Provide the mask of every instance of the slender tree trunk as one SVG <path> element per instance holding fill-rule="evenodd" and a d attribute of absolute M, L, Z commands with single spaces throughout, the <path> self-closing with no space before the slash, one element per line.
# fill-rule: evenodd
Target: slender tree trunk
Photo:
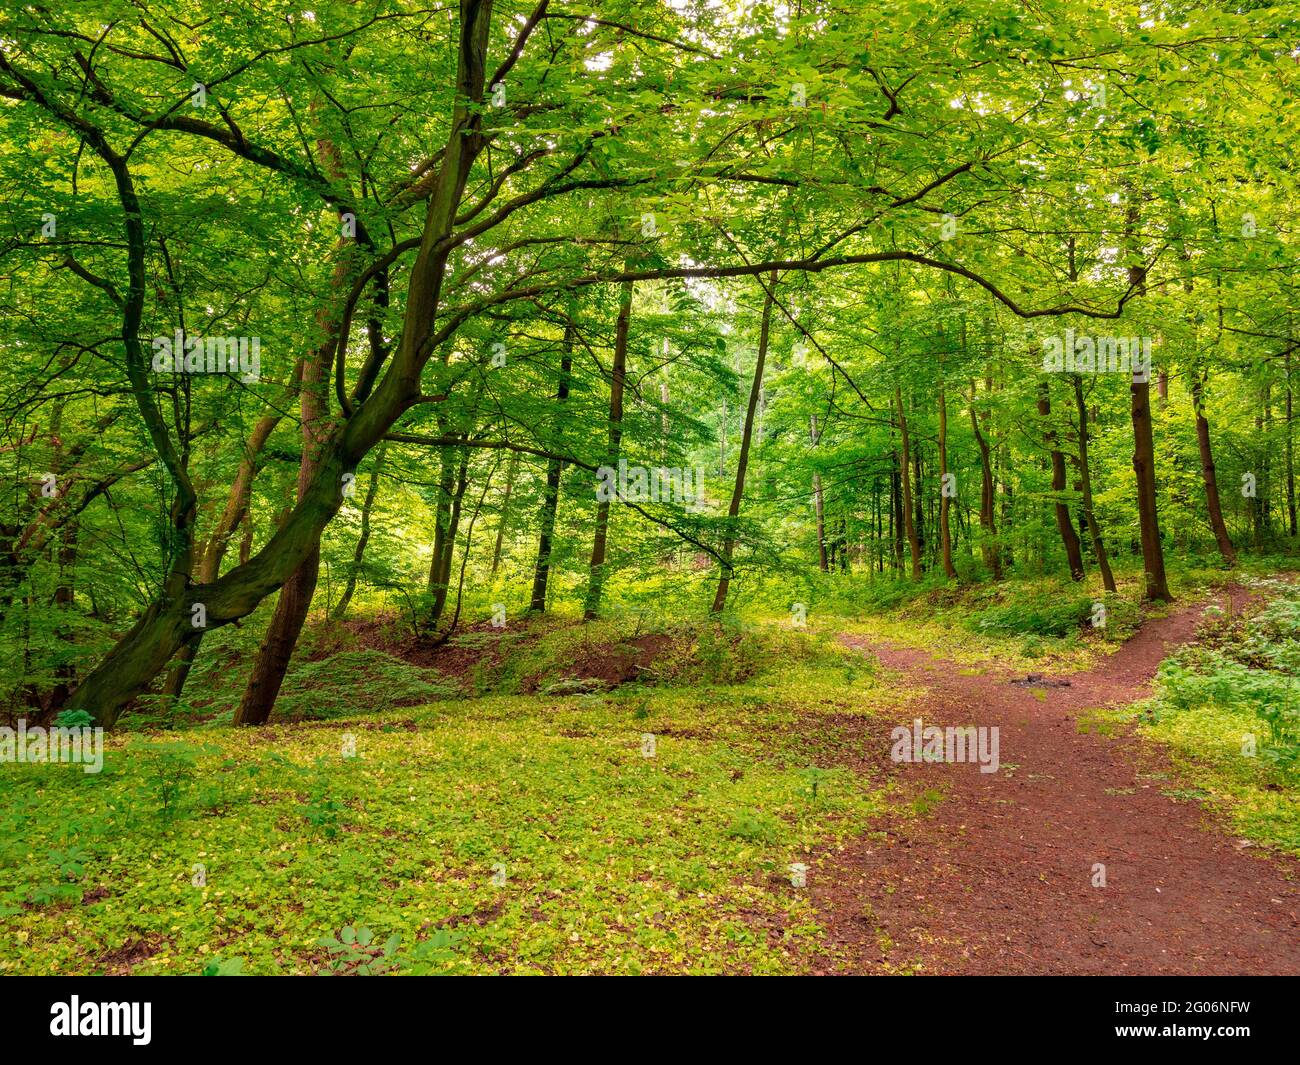
<path fill-rule="evenodd" d="M 874 525 L 870 528 L 874 529 L 873 544 L 873 556 L 867 556 L 867 567 L 869 574 L 874 567 L 876 572 L 883 573 L 884 565 L 881 495 L 880 479 L 876 478 L 873 482 L 873 513 Z M 859 551 L 860 557 L 866 556 L 865 543 L 865 535 L 860 530 Z"/>
<path fill-rule="evenodd" d="M 450 577 L 456 539 L 458 533 L 463 499 L 468 483 L 469 448 L 461 448 L 460 463 L 455 475 L 455 485 L 450 499 L 446 527 L 431 562 L 430 579 L 429 583 L 434 597 L 426 623 L 431 628 L 437 625 L 444 613 L 449 591 Z"/>
<path fill-rule="evenodd" d="M 504 537 L 508 524 L 512 494 L 518 470 L 520 455 L 519 451 L 513 451 L 510 456 L 507 472 L 506 481 L 497 528 L 491 568 L 491 576 L 495 577 L 501 561 Z"/>
<path fill-rule="evenodd" d="M 998 465 L 1002 488 L 1001 525 L 1004 535 L 1013 530 L 1014 498 L 1014 484 L 1005 474 L 1005 463 L 1000 459 Z M 1013 544 L 1009 536 L 1000 546 L 1000 552 L 1005 568 L 1014 568 L 1015 562 Z"/>
<path fill-rule="evenodd" d="M 1148 380 L 1134 380 L 1131 385 L 1131 415 L 1134 432 L 1135 447 L 1133 461 L 1137 484 L 1139 517 L 1146 582 L 1145 598 L 1152 600 L 1172 601 L 1166 578 L 1158 523 L 1153 436 L 1150 406 L 1150 385 Z"/>
<path fill-rule="evenodd" d="M 434 538 L 430 565 L 426 582 L 426 594 L 431 597 L 436 596 L 446 550 L 452 510 L 452 502 L 456 486 L 456 451 L 451 448 L 442 448 L 439 457 L 439 476 L 435 509 Z M 445 418 L 439 418 L 438 423 L 440 436 L 447 435 L 449 423 Z"/>
<path fill-rule="evenodd" d="M 299 566 L 284 584 L 234 719 L 235 725 L 262 725 L 268 720 L 311 605 L 319 573 L 320 545 L 318 532 L 311 548 Z M 321 451 L 328 428 L 326 421 L 328 410 L 326 395 L 333 344 L 328 340 L 303 362 L 300 383 L 300 409 L 302 425 L 303 451 L 298 474 L 298 501 L 302 501 L 319 472 Z"/>
<path fill-rule="evenodd" d="M 634 286 L 633 282 L 624 282 L 621 287 L 619 309 L 616 323 L 615 342 L 611 372 L 608 441 L 606 465 L 617 468 L 621 445 L 624 393 L 628 339 Z M 584 618 L 588 620 L 596 619 L 599 611 L 604 586 L 610 500 L 602 499 L 598 503 L 587 594 L 584 606 Z"/>
<path fill-rule="evenodd" d="M 819 471 L 813 471 L 813 490 L 815 517 L 818 546 L 819 567 L 822 572 L 827 572 L 829 568 L 828 562 L 825 526 L 825 513 L 823 489 Z M 817 443 L 819 436 L 816 415 L 811 415 L 810 420 L 810 442 L 814 447 Z"/>
<path fill-rule="evenodd" d="M 829 567 L 828 562 L 825 528 L 825 514 L 823 488 L 819 472 L 813 472 L 813 493 L 818 549 L 819 569 L 823 572 L 828 572 Z"/>
<path fill-rule="evenodd" d="M 1257 549 L 1262 548 L 1264 541 L 1264 508 L 1265 480 L 1264 457 L 1267 449 L 1259 444 L 1263 436 L 1264 421 L 1261 414 L 1257 414 L 1254 420 L 1255 433 L 1254 438 L 1252 471 L 1255 475 L 1253 490 L 1248 500 L 1249 513 L 1251 520 L 1252 544 Z M 1256 405 L 1257 410 L 1263 407 L 1261 403 Z"/>
<path fill-rule="evenodd" d="M 890 522 L 889 526 L 892 556 L 892 569 L 895 574 L 901 573 L 903 564 L 903 495 L 899 471 L 900 461 L 898 449 L 892 449 L 891 455 L 890 500 Z"/>
<path fill-rule="evenodd" d="M 1204 411 L 1204 394 L 1205 376 L 1200 370 L 1194 370 L 1191 379 L 1191 388 L 1202 479 L 1205 490 L 1209 520 L 1220 553 L 1228 567 L 1236 566 L 1237 555 L 1224 521 L 1211 442 L 1210 427 Z"/>
<path fill-rule="evenodd" d="M 724 610 L 733 571 L 733 558 L 736 535 L 736 524 L 743 496 L 747 466 L 753 430 L 754 420 L 760 393 L 769 341 L 773 292 L 777 279 L 776 271 L 772 271 L 765 292 L 761 318 L 759 342 L 756 363 L 744 423 L 735 481 L 727 517 L 727 531 L 723 546 L 720 577 L 711 610 L 711 614 L 720 614 Z"/>
<path fill-rule="evenodd" d="M 728 417 L 728 405 L 725 396 L 721 404 L 719 428 L 719 460 L 718 471 L 719 477 L 725 476 L 726 472 Z"/>
<path fill-rule="evenodd" d="M 1093 504 L 1088 447 L 1089 440 L 1088 417 L 1084 396 L 1081 375 L 1074 375 L 1073 380 L 1079 426 L 1079 464 L 1083 514 L 1091 536 L 1094 550 L 1106 590 L 1112 592 L 1117 591 L 1099 524 L 1096 518 Z"/>
<path fill-rule="evenodd" d="M 54 596 L 54 606 L 66 619 L 72 610 L 75 598 L 76 570 L 78 551 L 78 521 L 71 521 L 64 524 L 59 532 L 59 544 L 57 553 L 58 579 Z M 63 705 L 70 693 L 74 676 L 74 667 L 71 661 L 56 666 L 56 682 L 46 701 L 46 711 L 52 713 L 57 712 Z M 75 642 L 74 629 L 62 619 L 56 627 L 56 635 L 61 642 L 71 645 Z"/>
<path fill-rule="evenodd" d="M 546 485 L 541 516 L 539 540 L 529 612 L 541 613 L 545 610 L 561 481 L 562 466 L 561 459 L 553 458 L 548 461 Z M 561 411 L 569 395 L 574 335 L 571 323 L 565 329 L 560 375 L 556 393 L 557 409 Z"/>
<path fill-rule="evenodd" d="M 471 515 L 466 534 L 459 572 L 455 605 L 448 627 L 435 639 L 435 646 L 441 646 L 449 641 L 457 628 L 461 613 L 463 588 L 468 559 L 472 546 L 474 529 L 499 464 L 499 456 L 489 471 L 480 494 Z"/>
<path fill-rule="evenodd" d="M 1044 438 L 1049 446 L 1052 473 L 1051 488 L 1055 498 L 1054 509 L 1056 524 L 1063 543 L 1072 580 L 1081 581 L 1085 575 L 1080 541 L 1071 519 L 1069 507 L 1061 497 L 1066 488 L 1066 469 L 1064 456 L 1057 446 L 1057 433 L 1050 425 L 1051 406 L 1049 382 L 1043 380 L 1039 385 L 1038 413 L 1044 420 Z"/>
<path fill-rule="evenodd" d="M 912 451 L 912 471 L 913 477 L 912 488 L 915 514 L 913 520 L 913 525 L 918 541 L 918 550 L 924 567 L 927 556 L 927 545 L 930 541 L 926 534 L 927 526 L 921 451 L 920 446 L 913 446 Z"/>
<path fill-rule="evenodd" d="M 359 535 L 342 594 L 332 613 L 333 620 L 342 620 L 345 616 L 363 567 L 363 561 L 371 531 L 371 518 L 386 452 L 386 445 L 381 444 L 377 450 L 361 512 L 361 522 Z"/>
<path fill-rule="evenodd" d="M 1293 395 L 1291 381 L 1291 364 L 1292 352 L 1288 350 L 1285 359 L 1285 374 L 1286 386 L 1285 409 L 1285 469 L 1289 535 L 1293 537 L 1297 536 L 1297 514 L 1293 452 L 1292 422 L 1293 418 Z"/>
<path fill-rule="evenodd" d="M 1131 418 L 1134 434 L 1134 450 L 1133 463 L 1136 479 L 1140 533 L 1146 580 L 1145 599 L 1172 601 L 1166 578 L 1159 527 L 1152 420 L 1150 401 L 1150 372 L 1134 375 L 1131 385 Z M 1136 194 L 1131 187 L 1126 187 L 1128 203 L 1125 214 L 1125 244 L 1136 252 L 1139 213 Z M 1146 267 L 1136 264 L 1129 267 L 1129 286 L 1140 294 L 1145 293 Z"/>
<path fill-rule="evenodd" d="M 980 429 L 975 403 L 976 385 L 972 378 L 971 389 L 970 419 L 981 462 L 981 485 L 980 524 L 983 531 L 982 556 L 985 565 L 995 581 L 1002 579 L 1001 557 L 996 538 L 994 476 L 989 444 Z"/>
<path fill-rule="evenodd" d="M 1258 476 L 1253 498 L 1255 517 L 1255 546 L 1261 548 L 1271 539 L 1272 510 L 1271 505 L 1271 479 L 1272 468 L 1270 439 L 1272 424 L 1271 401 L 1271 383 L 1266 381 L 1262 387 L 1260 410 L 1255 422 L 1257 439 L 1265 442 L 1258 452 Z"/>
<path fill-rule="evenodd" d="M 902 504 L 903 527 L 909 548 L 911 561 L 911 579 L 920 580 L 922 576 L 921 544 L 917 534 L 913 511 L 913 500 L 910 482 L 911 458 L 910 441 L 900 386 L 896 383 L 894 393 L 895 406 L 897 413 L 901 444 L 901 454 L 899 462 L 901 470 Z"/>
<path fill-rule="evenodd" d="M 941 487 L 939 519 L 941 552 L 943 569 L 948 579 L 955 579 L 957 575 L 952 558 L 952 541 L 950 527 L 950 505 L 951 501 L 948 480 L 947 447 L 947 416 L 945 387 L 941 384 L 939 390 L 939 424 L 938 443 Z"/>

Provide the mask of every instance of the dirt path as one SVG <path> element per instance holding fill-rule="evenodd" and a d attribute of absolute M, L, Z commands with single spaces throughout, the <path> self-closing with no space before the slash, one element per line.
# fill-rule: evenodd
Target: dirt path
<path fill-rule="evenodd" d="M 1045 698 L 1011 682 L 1024 674 L 963 675 L 961 667 L 914 650 L 847 641 L 929 689 L 910 715 L 930 724 L 998 726 L 1002 771 L 985 774 L 974 764 L 890 764 L 892 769 L 926 787 L 946 790 L 929 815 L 891 825 L 887 838 L 864 838 L 810 872 L 808 884 L 828 931 L 829 948 L 816 970 L 876 973 L 911 969 L 929 973 L 1231 974 L 1300 972 L 1300 863 L 1247 848 L 1215 826 L 1198 804 L 1167 797 L 1174 781 L 1151 778 L 1159 759 L 1132 737 L 1080 733 L 1075 724 L 1080 711 L 1141 699 L 1167 651 L 1193 637 L 1205 603 L 1147 622 L 1136 636 L 1094 672 L 1069 675 L 1069 687 L 1035 685 Z M 1237 588 L 1222 595 L 1238 610 L 1249 596 Z M 1105 864 L 1106 887 L 1092 887 L 1095 862 Z M 888 729 L 871 740 L 887 744 Z"/>

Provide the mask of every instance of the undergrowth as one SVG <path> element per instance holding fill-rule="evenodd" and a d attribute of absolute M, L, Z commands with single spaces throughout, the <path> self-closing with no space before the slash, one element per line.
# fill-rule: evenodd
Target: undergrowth
<path fill-rule="evenodd" d="M 1203 791 L 1208 802 L 1228 815 L 1242 836 L 1300 853 L 1300 587 L 1284 581 L 1268 580 L 1251 582 L 1272 600 L 1260 610 L 1235 616 L 1210 608 L 1195 644 L 1180 649 L 1160 666 L 1156 697 L 1142 710 L 1143 732 L 1168 745 L 1191 782 Z"/>

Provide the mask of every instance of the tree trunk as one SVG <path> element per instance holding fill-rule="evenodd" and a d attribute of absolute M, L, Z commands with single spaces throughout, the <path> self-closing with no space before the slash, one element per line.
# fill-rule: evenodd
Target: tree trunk
<path fill-rule="evenodd" d="M 1201 370 L 1193 370 L 1191 377 L 1191 388 L 1202 479 L 1206 495 L 1208 516 L 1221 556 L 1229 567 L 1236 566 L 1237 556 L 1224 521 L 1211 442 L 1210 429 L 1204 410 L 1204 392 L 1205 378 Z"/>
<path fill-rule="evenodd" d="M 912 489 L 914 501 L 914 512 L 913 524 L 918 542 L 918 547 L 923 569 L 926 561 L 928 539 L 926 534 L 927 526 L 924 493 L 924 483 L 922 475 L 922 463 L 921 448 L 915 445 L 912 449 Z"/>
<path fill-rule="evenodd" d="M 983 531 L 982 554 L 984 563 L 995 581 L 1003 579 L 1000 554 L 996 538 L 994 478 L 989 444 L 980 429 L 975 405 L 976 385 L 972 378 L 971 392 L 970 419 L 981 462 L 981 485 L 980 524 Z"/>
<path fill-rule="evenodd" d="M 461 448 L 460 463 L 455 475 L 454 489 L 451 493 L 445 527 L 436 539 L 434 556 L 431 561 L 429 587 L 434 597 L 427 620 L 430 629 L 438 624 L 445 610 L 448 595 L 455 543 L 459 528 L 463 499 L 468 483 L 469 448 Z"/>
<path fill-rule="evenodd" d="M 261 725 L 268 720 L 310 609 L 319 574 L 320 550 L 318 534 L 316 543 L 282 589 L 263 644 L 256 659 L 240 705 L 233 718 L 236 725 Z M 297 499 L 300 503 L 320 470 L 320 456 L 330 435 L 328 388 L 335 350 L 340 343 L 346 346 L 347 336 L 339 337 L 343 325 L 332 304 L 319 311 L 316 321 L 322 337 L 317 349 L 300 361 L 299 400 L 303 449 L 298 473 Z M 339 296 L 347 292 L 356 251 L 354 242 L 345 237 L 339 241 L 331 287 Z M 319 137 L 316 142 L 323 169 L 333 181 L 345 182 L 347 177 L 338 148 L 329 138 Z M 311 102 L 310 110 L 314 114 L 320 110 L 320 99 Z"/>
<path fill-rule="evenodd" d="M 562 471 L 562 461 L 556 457 L 548 460 L 546 486 L 541 515 L 541 526 L 529 612 L 540 613 L 545 611 Z M 569 394 L 574 327 L 570 324 L 565 327 L 560 375 L 556 394 L 557 408 L 562 409 Z"/>
<path fill-rule="evenodd" d="M 909 546 L 911 562 L 911 579 L 918 581 L 922 578 L 921 544 L 918 537 L 914 518 L 912 488 L 910 483 L 911 471 L 911 458 L 910 443 L 906 416 L 904 410 L 900 386 L 895 384 L 894 396 L 901 441 L 901 453 L 900 460 L 902 496 L 902 511 L 904 532 Z"/>
<path fill-rule="evenodd" d="M 75 597 L 75 581 L 78 550 L 78 521 L 69 521 L 60 530 L 57 556 L 58 578 L 54 596 L 54 605 L 66 618 L 73 608 Z M 45 704 L 47 712 L 54 713 L 61 709 L 70 692 L 74 678 L 74 664 L 70 661 L 58 665 L 56 669 L 56 682 Z M 56 634 L 59 640 L 70 645 L 75 643 L 74 629 L 62 619 L 56 627 Z"/>
<path fill-rule="evenodd" d="M 235 725 L 262 725 L 268 720 L 310 608 L 319 574 L 320 548 L 318 531 L 315 540 L 303 561 L 283 586 L 262 646 L 254 663 L 243 697 L 234 717 Z M 327 329 L 327 340 L 303 362 L 300 383 L 300 409 L 302 425 L 303 451 L 298 474 L 297 498 L 300 503 L 320 471 L 320 456 L 328 426 L 326 422 L 328 411 L 326 396 L 333 346 Z"/>
<path fill-rule="evenodd" d="M 1045 419 L 1044 438 L 1049 447 L 1052 473 L 1051 487 L 1054 497 L 1054 509 L 1056 524 L 1064 546 L 1071 579 L 1080 582 L 1085 576 L 1080 540 L 1071 520 L 1068 504 L 1061 498 L 1066 488 L 1066 471 L 1064 455 L 1057 447 L 1057 432 L 1050 427 L 1051 404 L 1049 384 L 1045 379 L 1039 385 L 1038 414 Z"/>
<path fill-rule="evenodd" d="M 1136 478 L 1140 533 L 1146 580 L 1145 599 L 1172 601 L 1166 579 L 1158 521 L 1158 506 L 1154 465 L 1155 461 L 1150 396 L 1150 372 L 1134 375 L 1131 385 L 1131 418 L 1134 434 L 1134 451 L 1133 462 Z M 1127 183 L 1125 189 L 1128 205 L 1125 212 L 1125 245 L 1136 253 L 1139 212 L 1136 194 Z M 1140 294 L 1145 294 L 1146 267 L 1134 263 L 1128 270 L 1130 287 Z"/>
<path fill-rule="evenodd" d="M 955 579 L 957 575 L 952 558 L 952 541 L 950 529 L 950 513 L 951 495 L 948 483 L 947 444 L 947 420 L 945 387 L 941 384 L 939 390 L 939 422 L 938 443 L 941 491 L 940 496 L 939 527 L 942 564 L 947 579 Z"/>
<path fill-rule="evenodd" d="M 248 510 L 252 486 L 261 465 L 261 456 L 266 443 L 283 416 L 277 413 L 259 418 L 250 434 L 225 506 L 199 559 L 197 577 L 199 585 L 216 581 L 231 538 L 241 522 L 248 520 Z M 163 693 L 173 699 L 180 698 L 200 647 L 204 629 L 199 629 L 196 637 L 181 648 L 164 683 Z"/>
<path fill-rule="evenodd" d="M 814 507 L 818 547 L 819 567 L 822 572 L 827 572 L 829 568 L 826 543 L 824 498 L 820 472 L 814 471 L 813 477 Z M 818 431 L 816 415 L 811 415 L 810 420 L 810 443 L 815 446 L 818 441 Z"/>
<path fill-rule="evenodd" d="M 471 515 L 467 530 L 459 571 L 456 600 L 450 623 L 434 642 L 434 646 L 441 646 L 449 641 L 457 628 L 461 612 L 464 580 L 468 560 L 472 546 L 474 529 L 499 464 L 499 456 L 486 476 L 482 490 Z"/>
<path fill-rule="evenodd" d="M 829 570 L 825 529 L 824 498 L 820 472 L 813 472 L 813 488 L 814 506 L 818 547 L 819 568 L 823 573 Z"/>
<path fill-rule="evenodd" d="M 508 524 L 510 503 L 517 474 L 521 454 L 517 451 L 511 451 L 507 472 L 506 482 L 502 501 L 494 547 L 491 569 L 491 576 L 495 577 L 501 560 L 505 532 Z"/>
<path fill-rule="evenodd" d="M 621 287 L 610 384 L 608 443 L 606 465 L 612 468 L 617 467 L 621 442 L 627 347 L 634 286 L 633 282 L 624 282 Z M 584 618 L 588 620 L 596 619 L 599 611 L 604 586 L 610 500 L 605 499 L 598 502 L 587 595 L 584 605 Z"/>
<path fill-rule="evenodd" d="M 1297 534 L 1297 511 L 1295 491 L 1295 479 L 1293 455 L 1292 423 L 1293 417 L 1293 395 L 1291 381 L 1291 352 L 1289 348 L 1285 357 L 1285 381 L 1286 385 L 1285 408 L 1285 469 L 1289 535 L 1294 538 Z"/>
<path fill-rule="evenodd" d="M 434 513 L 435 521 L 431 560 L 426 583 L 426 594 L 432 597 L 436 593 L 447 541 L 447 533 L 450 523 L 452 504 L 456 483 L 456 454 L 453 448 L 442 448 L 439 455 L 439 476 Z M 449 422 L 440 418 L 438 424 L 440 438 L 447 435 Z"/>
<path fill-rule="evenodd" d="M 1152 600 L 1172 601 L 1166 578 L 1158 523 L 1153 436 L 1150 406 L 1150 380 L 1134 380 L 1131 385 L 1131 414 L 1135 444 L 1133 462 L 1137 485 L 1139 518 L 1146 584 L 1145 598 Z"/>
<path fill-rule="evenodd" d="M 342 620 L 345 616 L 362 570 L 364 556 L 371 530 L 371 516 L 376 496 L 386 452 L 386 445 L 381 444 L 377 450 L 361 512 L 361 527 L 343 592 L 332 613 L 333 620 Z"/>
<path fill-rule="evenodd" d="M 1110 592 L 1116 592 L 1116 587 L 1099 525 L 1093 506 L 1088 448 L 1089 436 L 1087 411 L 1084 396 L 1081 376 L 1075 375 L 1073 379 L 1077 414 L 1079 422 L 1079 464 L 1083 514 L 1089 531 L 1105 589 Z"/>
<path fill-rule="evenodd" d="M 762 309 L 757 357 L 744 423 L 735 481 L 727 516 L 727 531 L 723 546 L 720 576 L 710 614 L 718 615 L 724 610 L 733 571 L 732 563 L 736 534 L 736 525 L 743 494 L 755 414 L 761 389 L 770 333 L 771 311 L 774 299 L 773 292 L 777 279 L 775 269 L 770 275 L 768 285 L 764 287 L 765 296 Z"/>
<path fill-rule="evenodd" d="M 892 570 L 896 574 L 902 570 L 904 528 L 903 513 L 903 490 L 899 473 L 900 459 L 898 450 L 894 449 L 891 453 L 890 504 L 890 536 L 892 547 Z"/>

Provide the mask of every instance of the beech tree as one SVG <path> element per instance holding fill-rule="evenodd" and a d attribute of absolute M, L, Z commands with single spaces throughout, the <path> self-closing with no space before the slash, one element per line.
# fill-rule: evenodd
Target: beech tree
<path fill-rule="evenodd" d="M 1030 11 L 996 3 L 910 5 L 871 21 L 830 4 L 725 6 L 617 0 L 593 10 L 549 1 L 464 0 L 445 8 L 397 0 L 329 0 L 312 8 L 108 0 L 93 11 L 64 0 L 5 13 L 0 24 L 5 371 L 3 452 L 12 470 L 0 531 L 0 593 L 16 626 L 48 606 L 65 638 L 82 611 L 96 633 L 70 661 L 48 641 L 49 674 L 23 699 L 87 712 L 105 726 L 159 681 L 177 699 L 206 632 L 270 612 L 237 720 L 266 722 L 307 620 L 332 559 L 349 573 L 342 614 L 377 543 L 426 631 L 458 625 L 466 572 L 509 587 L 536 612 L 563 601 L 594 617 L 627 567 L 668 569 L 705 611 L 722 612 L 747 573 L 871 570 L 885 578 L 973 580 L 1032 566 L 1087 581 L 1140 552 L 1148 597 L 1169 598 L 1163 558 L 1171 513 L 1233 562 L 1232 522 L 1264 540 L 1295 535 L 1270 501 L 1294 502 L 1291 438 L 1294 177 L 1286 115 L 1294 103 L 1293 27 L 1282 10 L 1084 8 L 1053 0 Z M 594 496 L 601 466 L 704 471 L 692 499 Z M 1153 411 L 1148 380 L 1097 360 L 1130 340 L 1150 344 L 1164 406 Z M 1286 413 L 1247 428 L 1246 380 Z M 1062 336 L 1092 361 L 1045 368 L 1044 353 Z M 1225 506 L 1218 485 L 1245 476 L 1257 491 Z M 494 518 L 491 551 L 471 539 L 481 513 Z M 1185 493 L 1183 436 L 1202 490 Z M 1244 469 L 1247 438 L 1264 460 Z"/>

